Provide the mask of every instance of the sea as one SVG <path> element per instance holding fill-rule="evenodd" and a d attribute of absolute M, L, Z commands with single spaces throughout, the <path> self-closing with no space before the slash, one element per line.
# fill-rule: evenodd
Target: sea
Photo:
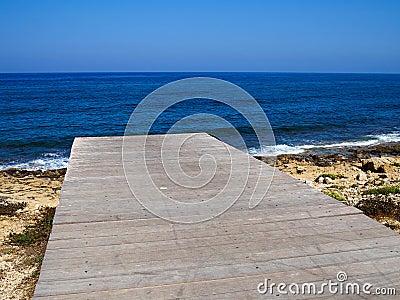
<path fill-rule="evenodd" d="M 374 145 L 389 142 L 400 142 L 400 74 L 346 74 L 310 73 L 184 73 L 169 72 L 165 73 L 115 73 L 0 73 L 0 169 L 17 168 L 32 170 L 59 169 L 67 166 L 71 146 L 75 137 L 123 135 L 130 116 L 140 102 L 149 94 L 163 85 L 181 79 L 196 77 L 210 77 L 228 81 L 245 90 L 258 102 L 268 119 L 274 134 L 276 146 L 260 145 L 252 136 L 255 132 L 239 112 L 217 101 L 206 99 L 188 99 L 170 107 L 156 119 L 148 134 L 164 134 L 181 119 L 194 114 L 212 113 L 226 120 L 246 138 L 247 151 L 254 155 L 265 155 L 291 153 L 301 153 L 305 151 L 339 151 L 344 148 Z M 223 128 L 214 128 L 211 121 L 207 126 L 210 131 Z M 200 127 L 193 122 L 193 131 Z"/>

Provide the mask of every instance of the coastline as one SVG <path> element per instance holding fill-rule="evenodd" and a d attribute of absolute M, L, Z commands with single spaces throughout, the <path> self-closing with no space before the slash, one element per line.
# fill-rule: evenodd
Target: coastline
<path fill-rule="evenodd" d="M 7 299 L 28 299 L 32 296 L 51 229 L 51 221 L 59 199 L 60 192 L 66 169 L 39 171 L 30 171 L 14 168 L 0 171 L 0 283 L 0 293 Z M 277 156 L 276 168 L 290 175 L 344 203 L 359 208 L 367 215 L 388 227 L 400 233 L 400 191 L 393 187 L 400 187 L 400 143 L 387 143 L 378 145 L 348 148 L 341 148 L 329 153 L 320 153 L 310 150 L 297 154 L 284 154 Z M 268 158 L 263 156 L 254 156 L 259 159 L 268 162 Z"/>

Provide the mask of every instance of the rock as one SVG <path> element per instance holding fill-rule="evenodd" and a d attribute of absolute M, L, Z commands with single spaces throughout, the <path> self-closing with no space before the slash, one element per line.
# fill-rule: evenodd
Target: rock
<path fill-rule="evenodd" d="M 297 173 L 300 174 L 304 173 L 306 171 L 305 167 L 301 166 L 298 166 L 296 169 Z"/>
<path fill-rule="evenodd" d="M 320 183 L 324 183 L 324 177 L 321 176 L 317 178 L 317 182 Z"/>
<path fill-rule="evenodd" d="M 356 176 L 356 180 L 361 181 L 367 181 L 368 179 L 366 174 L 362 172 L 359 172 Z"/>
<path fill-rule="evenodd" d="M 313 182 L 310 180 L 305 180 L 304 183 L 310 186 L 312 186 Z"/>
<path fill-rule="evenodd" d="M 324 183 L 327 184 L 331 184 L 335 181 L 334 180 L 328 177 L 325 177 L 324 179 Z"/>
<path fill-rule="evenodd" d="M 383 165 L 383 169 L 384 173 L 391 173 L 393 169 L 394 168 L 390 165 L 392 164 L 387 163 Z"/>
<path fill-rule="evenodd" d="M 384 168 L 385 162 L 386 161 L 380 158 L 370 158 L 362 161 L 362 170 L 365 171 L 369 171 L 377 173 L 383 173 L 385 172 Z"/>

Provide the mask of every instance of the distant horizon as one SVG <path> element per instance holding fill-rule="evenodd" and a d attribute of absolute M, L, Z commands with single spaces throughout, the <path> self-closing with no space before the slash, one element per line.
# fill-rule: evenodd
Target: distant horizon
<path fill-rule="evenodd" d="M 373 74 L 380 75 L 378 74 L 387 75 L 400 75 L 400 72 L 341 72 L 319 71 L 320 72 L 306 71 L 41 71 L 39 72 L 0 72 L 0 74 L 72 74 L 105 73 L 255 73 L 288 74 Z"/>

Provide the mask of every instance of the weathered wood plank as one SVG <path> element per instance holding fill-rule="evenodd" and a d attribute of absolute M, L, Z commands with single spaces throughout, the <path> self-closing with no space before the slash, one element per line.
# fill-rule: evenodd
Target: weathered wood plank
<path fill-rule="evenodd" d="M 74 243 L 81 244 L 85 242 L 89 242 L 86 246 L 102 245 L 104 239 L 104 244 L 113 244 L 113 241 L 118 242 L 122 237 L 125 242 L 138 243 L 156 241 L 164 241 L 209 238 L 225 236 L 235 236 L 238 240 L 243 235 L 254 235 L 258 234 L 263 235 L 267 235 L 271 240 L 276 238 L 325 234 L 329 234 L 335 232 L 347 232 L 350 225 L 353 231 L 364 231 L 373 229 L 378 230 L 387 236 L 395 234 L 385 228 L 376 227 L 374 223 L 368 224 L 363 223 L 356 215 L 344 215 L 342 216 L 333 216 L 317 219 L 313 225 L 311 225 L 309 219 L 302 219 L 294 221 L 275 222 L 271 224 L 266 225 L 261 218 L 243 219 L 241 224 L 233 223 L 214 223 L 213 226 L 203 226 L 194 231 L 187 225 L 178 226 L 175 224 L 168 227 L 163 224 L 158 224 L 154 222 L 145 223 L 133 222 L 131 220 L 125 221 L 90 223 L 83 225 L 79 223 L 72 226 L 63 224 L 56 226 L 57 230 L 51 237 L 52 243 L 49 244 L 48 249 L 59 248 L 64 244 L 69 248 L 73 247 Z M 140 225 L 140 231 L 137 230 Z M 114 234 L 118 231 L 118 235 Z"/>
<path fill-rule="evenodd" d="M 133 270 L 128 274 L 113 276 L 103 276 L 95 278 L 84 278 L 65 281 L 43 281 L 42 285 L 49 291 L 49 295 L 83 293 L 124 289 L 130 289 L 135 292 L 130 295 L 135 296 L 142 293 L 141 288 L 149 292 L 157 292 L 164 287 L 168 289 L 180 285 L 190 286 L 192 284 L 203 283 L 207 286 L 210 282 L 217 285 L 212 289 L 207 289 L 207 293 L 220 293 L 231 289 L 223 283 L 231 280 L 233 284 L 241 284 L 245 278 L 251 278 L 251 282 L 247 281 L 246 287 L 241 286 L 240 290 L 256 291 L 257 284 L 266 278 L 270 278 L 276 282 L 298 283 L 307 282 L 318 282 L 322 280 L 335 279 L 337 272 L 343 271 L 356 280 L 362 280 L 364 275 L 374 274 L 371 279 L 372 283 L 380 284 L 380 286 L 398 286 L 398 281 L 393 282 L 393 278 L 400 278 L 398 271 L 400 261 L 393 256 L 384 258 L 369 256 L 370 251 L 360 250 L 355 253 L 341 253 L 336 256 L 323 254 L 316 263 L 308 257 L 286 259 L 280 262 L 284 268 L 272 268 L 265 269 L 261 268 L 257 269 L 253 266 L 231 266 L 229 275 L 205 279 L 197 271 L 191 272 L 187 270 L 185 275 L 169 273 L 164 283 L 158 275 L 151 272 L 134 274 Z M 366 268 L 368 262 L 365 258 L 375 259 L 377 265 L 373 270 Z M 223 269 L 217 265 L 217 273 L 213 268 L 203 269 L 202 273 L 218 274 Z M 304 268 L 296 268 L 295 262 L 304 264 Z M 245 268 L 251 268 L 251 272 L 244 273 Z M 162 286 L 156 283 L 150 284 L 153 282 L 163 282 Z M 330 260 L 330 264 L 324 264 L 326 260 Z M 389 278 L 382 278 L 384 273 Z M 179 297 L 179 293 L 175 293 L 175 297 Z M 361 258 L 365 253 L 368 257 Z M 357 256 L 360 260 L 354 260 Z"/>
<path fill-rule="evenodd" d="M 128 253 L 124 252 L 116 259 L 111 255 L 105 254 L 109 259 L 109 262 L 97 262 L 92 261 L 89 268 L 85 268 L 85 258 L 80 257 L 65 260 L 66 266 L 61 270 L 51 266 L 52 261 L 46 261 L 47 269 L 47 276 L 42 277 L 42 281 L 48 281 L 85 278 L 94 278 L 103 275 L 106 270 L 109 276 L 114 275 L 123 275 L 129 273 L 131 269 L 138 275 L 151 273 L 156 274 L 165 273 L 176 274 L 186 272 L 188 268 L 196 268 L 197 274 L 201 273 L 203 269 L 209 268 L 220 269 L 228 273 L 232 261 L 235 261 L 235 267 L 250 271 L 258 271 L 253 268 L 268 270 L 282 267 L 270 261 L 272 259 L 277 260 L 281 259 L 285 256 L 296 256 L 296 251 L 300 247 L 296 247 L 294 242 L 288 243 L 286 248 L 275 249 L 272 247 L 261 250 L 264 251 L 253 255 L 243 255 L 243 252 L 248 251 L 252 244 L 247 245 L 240 243 L 227 246 L 222 245 L 221 248 L 232 253 L 223 257 L 220 255 L 207 255 L 201 251 L 195 258 L 188 256 L 174 257 L 154 257 L 154 260 L 147 261 L 145 256 L 134 257 Z M 364 251 L 371 248 L 380 249 L 373 255 L 378 255 L 382 257 L 392 256 L 397 254 L 389 251 L 400 250 L 400 248 L 393 248 L 390 244 L 377 248 L 375 243 L 381 244 L 385 241 L 385 237 L 380 237 L 367 240 L 356 239 L 346 241 L 348 245 L 342 242 L 338 244 L 335 242 L 326 243 L 321 245 L 312 244 L 302 247 L 304 255 L 311 257 L 316 256 L 318 260 L 318 257 L 323 250 L 325 254 L 334 253 L 339 249 L 343 252 L 347 252 L 351 253 L 360 250 Z M 259 263 L 254 263 L 254 259 L 258 259 Z M 149 250 L 149 254 L 153 254 L 153 251 Z M 278 255 L 273 253 L 279 251 Z M 260 251 L 258 248 L 253 251 Z M 301 270 L 301 265 L 297 267 Z"/>

